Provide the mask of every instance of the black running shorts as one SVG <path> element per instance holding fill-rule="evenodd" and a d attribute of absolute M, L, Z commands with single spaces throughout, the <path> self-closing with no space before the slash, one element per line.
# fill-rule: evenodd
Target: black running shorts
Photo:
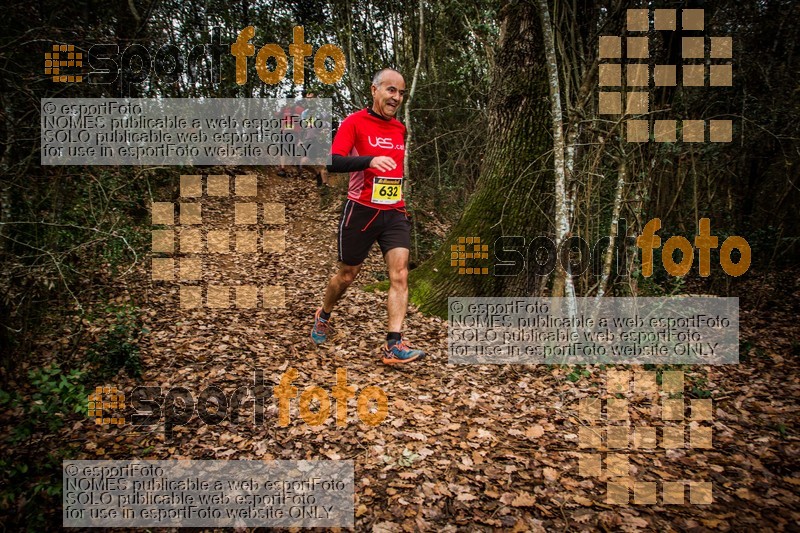
<path fill-rule="evenodd" d="M 401 248 L 410 249 L 411 222 L 404 211 L 392 209 L 386 210 L 378 210 L 358 203 L 348 199 L 344 204 L 338 232 L 338 260 L 349 266 L 361 265 L 368 255 L 373 244 L 377 240 L 383 254 L 394 248 Z"/>

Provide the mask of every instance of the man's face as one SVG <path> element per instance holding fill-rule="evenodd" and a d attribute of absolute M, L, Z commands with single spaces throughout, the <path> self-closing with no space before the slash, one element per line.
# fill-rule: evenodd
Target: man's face
<path fill-rule="evenodd" d="M 403 78 L 399 73 L 388 71 L 383 74 L 381 82 L 379 87 L 372 85 L 371 89 L 373 98 L 373 110 L 380 115 L 386 118 L 394 117 L 403 100 L 405 92 L 405 83 Z"/>

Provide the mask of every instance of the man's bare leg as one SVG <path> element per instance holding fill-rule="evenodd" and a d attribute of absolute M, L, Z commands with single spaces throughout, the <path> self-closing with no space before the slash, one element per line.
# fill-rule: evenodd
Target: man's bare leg
<path fill-rule="evenodd" d="M 405 248 L 393 248 L 386 253 L 385 260 L 388 270 L 390 282 L 387 307 L 388 315 L 388 332 L 401 332 L 404 319 L 407 311 L 408 297 L 408 270 L 409 250 Z"/>
<path fill-rule="evenodd" d="M 339 262 L 339 269 L 335 275 L 331 277 L 326 288 L 322 307 L 315 313 L 314 325 L 311 331 L 311 339 L 318 346 L 325 342 L 330 332 L 328 322 L 330 318 L 330 314 L 336 304 L 341 298 L 354 280 L 361 268 L 361 265 L 351 266 Z"/>
<path fill-rule="evenodd" d="M 425 353 L 421 350 L 410 348 L 402 339 L 402 329 L 408 306 L 408 272 L 409 250 L 405 248 L 394 248 L 385 253 L 385 259 L 389 273 L 390 283 L 387 306 L 388 316 L 388 325 L 387 342 L 383 349 L 383 363 L 391 365 L 407 363 L 424 357 Z"/>
<path fill-rule="evenodd" d="M 361 268 L 361 265 L 354 266 L 346 265 L 343 263 L 339 263 L 339 270 L 330 280 L 326 289 L 323 302 L 323 311 L 330 314 L 336 304 L 341 298 L 357 276 Z"/>

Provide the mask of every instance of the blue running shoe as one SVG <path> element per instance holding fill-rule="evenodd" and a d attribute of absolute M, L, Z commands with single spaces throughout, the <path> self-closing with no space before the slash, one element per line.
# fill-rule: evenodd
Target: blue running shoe
<path fill-rule="evenodd" d="M 321 306 L 315 313 L 314 322 L 310 335 L 313 342 L 318 346 L 324 343 L 327 339 L 329 334 L 332 333 L 332 329 L 329 324 L 329 320 L 326 320 L 320 317 L 322 310 Z"/>
<path fill-rule="evenodd" d="M 387 343 L 382 347 L 383 356 L 382 360 L 384 364 L 391 365 L 407 363 L 424 358 L 426 354 L 422 350 L 410 348 L 403 340 L 391 343 L 392 344 Z"/>

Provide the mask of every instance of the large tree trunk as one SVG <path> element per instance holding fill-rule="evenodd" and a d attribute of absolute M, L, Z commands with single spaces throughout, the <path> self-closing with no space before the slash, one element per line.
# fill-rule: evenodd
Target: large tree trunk
<path fill-rule="evenodd" d="M 447 296 L 526 296 L 531 293 L 528 281 L 530 269 L 522 271 L 522 258 L 527 256 L 527 245 L 535 236 L 552 233 L 553 196 L 552 167 L 545 156 L 552 147 L 549 116 L 547 73 L 542 47 L 542 29 L 534 3 L 514 2 L 504 7 L 501 16 L 500 48 L 496 60 L 489 119 L 488 145 L 479 180 L 460 220 L 452 229 L 445 243 L 427 262 L 411 273 L 411 300 L 424 311 L 442 316 L 447 314 Z M 481 244 L 489 244 L 489 259 L 466 259 L 466 267 L 489 267 L 489 275 L 459 274 L 458 267 L 451 266 L 451 246 L 459 244 L 458 237 L 480 237 Z M 493 267 L 498 261 L 492 252 L 501 247 L 494 244 L 500 236 L 521 236 L 525 244 L 518 247 L 520 254 L 513 257 L 518 265 L 503 272 L 517 275 L 497 275 Z M 466 244 L 469 253 L 474 246 Z"/>

